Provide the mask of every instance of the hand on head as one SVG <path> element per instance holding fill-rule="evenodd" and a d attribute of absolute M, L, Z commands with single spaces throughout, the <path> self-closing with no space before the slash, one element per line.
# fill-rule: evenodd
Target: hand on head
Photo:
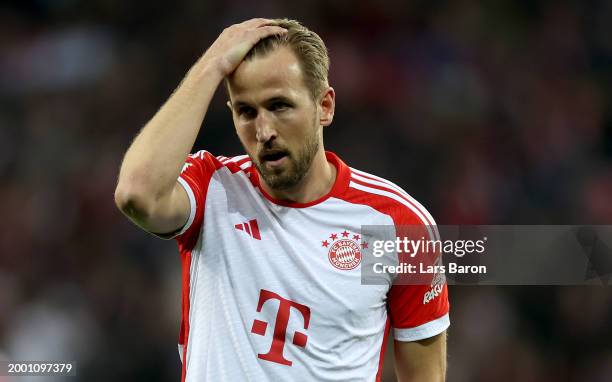
<path fill-rule="evenodd" d="M 217 39 L 204 54 L 203 59 L 215 67 L 220 73 L 224 77 L 232 73 L 239 65 L 247 54 L 260 40 L 273 35 L 287 33 L 286 29 L 281 27 L 273 20 L 262 18 L 256 18 L 225 28 Z"/>

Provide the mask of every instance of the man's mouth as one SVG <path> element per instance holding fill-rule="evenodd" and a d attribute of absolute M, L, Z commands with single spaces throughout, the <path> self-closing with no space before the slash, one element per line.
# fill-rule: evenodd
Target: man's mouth
<path fill-rule="evenodd" d="M 288 154 L 285 150 L 274 150 L 272 151 L 268 151 L 260 155 L 260 160 L 261 162 L 271 166 L 277 166 L 282 164 L 285 160 Z"/>

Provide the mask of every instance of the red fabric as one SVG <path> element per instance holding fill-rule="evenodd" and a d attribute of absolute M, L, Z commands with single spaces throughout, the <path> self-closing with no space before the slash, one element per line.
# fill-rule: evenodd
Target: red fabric
<path fill-rule="evenodd" d="M 336 167 L 337 173 L 335 182 L 330 191 L 325 195 L 313 201 L 306 203 L 300 203 L 276 199 L 270 195 L 261 187 L 259 174 L 258 173 L 254 166 L 251 168 L 250 177 L 252 184 L 259 189 L 266 199 L 276 204 L 283 206 L 295 208 L 304 208 L 313 206 L 322 202 L 331 197 L 336 197 L 342 194 L 347 189 L 350 177 L 350 168 L 337 156 L 334 153 L 325 151 L 327 161 Z"/>
<path fill-rule="evenodd" d="M 194 194 L 196 202 L 196 210 L 195 217 L 189 228 L 182 234 L 176 238 L 178 242 L 180 251 L 190 251 L 195 245 L 197 241 L 203 221 L 204 213 L 205 200 L 210 180 L 214 172 L 224 165 L 210 153 L 202 150 L 197 153 L 188 156 L 182 171 L 180 177 L 187 182 Z"/>
<path fill-rule="evenodd" d="M 179 337 L 179 344 L 183 345 L 182 364 L 182 374 L 181 381 L 184 382 L 186 377 L 186 364 L 187 358 L 186 358 L 189 333 L 189 315 L 190 303 L 189 299 L 190 283 L 191 251 L 185 253 L 181 253 L 182 257 L 182 314 Z"/>
<path fill-rule="evenodd" d="M 183 233 L 176 237 L 178 244 L 181 257 L 182 269 L 182 314 L 179 337 L 179 344 L 183 345 L 183 354 L 182 381 L 185 381 L 186 373 L 186 357 L 189 338 L 190 284 L 190 272 L 192 256 L 191 251 L 197 242 L 203 221 L 205 201 L 209 183 L 213 173 L 222 166 L 219 160 L 206 151 L 201 151 L 188 157 L 180 177 L 185 180 L 193 192 L 196 202 L 196 207 L 195 216 L 189 228 Z"/>
<path fill-rule="evenodd" d="M 440 294 L 426 304 L 423 303 L 424 296 L 431 288 L 430 284 L 422 285 L 402 285 L 394 283 L 388 293 L 388 311 L 392 327 L 397 328 L 414 328 L 439 318 L 449 312 L 448 293 L 446 283 Z M 408 207 L 394 199 L 384 196 L 348 187 L 346 193 L 339 197 L 347 202 L 367 205 L 392 218 L 395 226 L 422 226 L 424 231 L 425 226 L 431 223 L 423 221 Z M 371 188 L 380 189 L 395 194 L 399 193 L 391 188 L 375 185 L 351 178 L 351 181 Z M 411 204 L 416 208 L 422 211 L 421 207 Z M 427 214 L 422 213 L 425 217 Z"/>

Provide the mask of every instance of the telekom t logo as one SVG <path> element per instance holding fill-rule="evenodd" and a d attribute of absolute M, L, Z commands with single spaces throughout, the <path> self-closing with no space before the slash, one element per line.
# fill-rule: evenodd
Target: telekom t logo
<path fill-rule="evenodd" d="M 257 312 L 261 312 L 261 310 L 266 301 L 273 299 L 279 300 L 279 306 L 276 318 L 273 335 L 273 339 L 269 352 L 264 354 L 258 354 L 258 358 L 285 365 L 291 366 L 293 362 L 284 358 L 283 353 L 285 342 L 286 334 L 291 308 L 296 309 L 302 316 L 304 320 L 304 329 L 308 329 L 310 317 L 310 308 L 306 306 L 284 298 L 273 292 L 261 289 L 257 308 Z M 252 326 L 251 332 L 263 336 L 265 335 L 268 323 L 257 319 L 255 319 Z M 297 346 L 305 347 L 307 342 L 307 335 L 297 331 L 293 335 L 293 344 Z"/>

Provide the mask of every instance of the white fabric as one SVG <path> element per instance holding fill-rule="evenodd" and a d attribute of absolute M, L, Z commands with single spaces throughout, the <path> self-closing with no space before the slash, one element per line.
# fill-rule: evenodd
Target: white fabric
<path fill-rule="evenodd" d="M 391 284 L 370 286 L 361 285 L 360 267 L 350 270 L 341 270 L 334 267 L 328 257 L 329 248 L 322 245 L 324 240 L 332 241 L 329 235 L 348 232 L 350 240 L 359 234 L 362 225 L 393 225 L 393 219 L 367 205 L 350 203 L 333 197 L 308 208 L 283 207 L 268 200 L 251 183 L 245 172 L 233 173 L 224 166 L 214 173 L 208 187 L 205 206 L 193 206 L 188 225 L 192 223 L 196 208 L 204 208 L 204 218 L 197 243 L 191 252 L 189 331 L 185 363 L 187 382 L 221 381 L 375 381 L 387 319 L 386 297 Z M 283 353 L 284 358 L 292 362 L 290 366 L 262 359 L 257 356 L 270 352 L 280 301 L 269 298 L 257 312 L 262 291 L 270 291 L 284 298 L 306 306 L 310 309 L 310 324 L 305 328 L 305 317 L 294 307 L 290 308 Z M 400 338 L 426 338 L 429 333 L 437 334 L 448 321 L 448 315 L 413 329 L 399 329 Z M 261 240 L 234 226 L 246 223 L 257 220 Z M 250 332 L 256 319 L 267 324 L 264 336 Z M 296 331 L 307 336 L 306 347 L 293 344 Z M 187 181 L 181 181 L 190 196 L 190 203 L 196 203 Z"/>

